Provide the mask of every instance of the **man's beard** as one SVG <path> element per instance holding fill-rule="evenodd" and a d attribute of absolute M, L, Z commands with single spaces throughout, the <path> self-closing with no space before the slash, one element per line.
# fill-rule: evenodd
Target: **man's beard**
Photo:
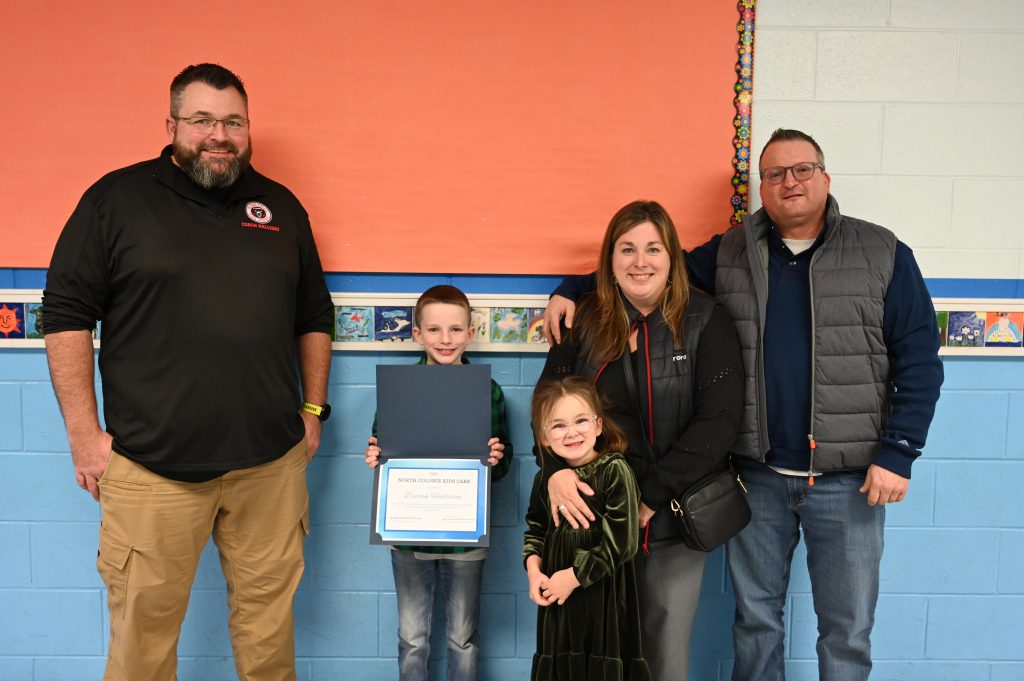
<path fill-rule="evenodd" d="M 239 154 L 236 146 L 228 140 L 220 143 L 206 142 L 193 151 L 175 139 L 172 143 L 172 156 L 176 163 L 193 181 L 206 189 L 224 188 L 232 186 L 248 166 L 252 151 L 251 143 L 244 153 Z M 231 151 L 235 155 L 221 160 L 203 159 L 201 155 L 203 150 L 225 150 Z"/>

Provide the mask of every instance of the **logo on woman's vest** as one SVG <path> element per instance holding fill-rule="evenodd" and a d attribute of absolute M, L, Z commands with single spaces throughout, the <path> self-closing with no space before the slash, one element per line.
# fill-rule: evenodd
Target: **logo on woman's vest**
<path fill-rule="evenodd" d="M 260 224 L 268 224 L 272 219 L 272 214 L 269 208 L 263 203 L 253 201 L 246 204 L 245 209 L 247 216 L 252 220 Z"/>

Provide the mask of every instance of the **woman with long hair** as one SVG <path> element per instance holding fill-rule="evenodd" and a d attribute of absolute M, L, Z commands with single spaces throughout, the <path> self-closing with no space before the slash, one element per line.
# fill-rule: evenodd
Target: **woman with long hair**
<path fill-rule="evenodd" d="M 725 463 L 739 425 L 743 402 L 743 369 L 741 352 L 733 320 L 710 296 L 690 287 L 675 226 L 663 207 L 652 201 L 634 201 L 615 213 L 605 233 L 598 262 L 596 291 L 580 300 L 574 328 L 563 330 L 563 342 L 550 349 L 541 379 L 578 375 L 592 381 L 608 406 L 607 415 L 622 427 L 628 440 L 625 455 L 641 490 L 638 511 L 640 550 L 636 558 L 644 653 L 656 681 L 686 679 L 691 631 L 698 602 L 706 554 L 686 547 L 669 506 L 670 500 Z M 565 463 L 541 449 L 553 523 L 587 524 L 588 508 L 580 494 L 593 493 Z"/>

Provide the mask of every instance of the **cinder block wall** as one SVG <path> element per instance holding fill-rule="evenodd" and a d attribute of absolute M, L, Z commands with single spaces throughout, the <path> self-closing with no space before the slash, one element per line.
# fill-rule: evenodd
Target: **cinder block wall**
<path fill-rule="evenodd" d="M 1018 207 L 1024 182 L 1024 5 L 1018 0 L 759 0 L 754 119 L 755 154 L 775 126 L 799 127 L 813 133 L 825 148 L 834 191 L 844 211 L 889 226 L 914 249 L 934 293 L 1024 298 L 1024 219 Z M 915 467 L 908 501 L 891 508 L 875 637 L 876 679 L 907 681 L 1019 681 L 1024 679 L 1024 517 L 1018 491 L 1024 486 L 1024 360 L 947 358 L 947 380 L 925 456 Z M 0 681 L 70 681 L 100 678 L 106 646 L 105 596 L 93 565 L 97 542 L 98 506 L 75 486 L 62 424 L 51 389 L 42 350 L 0 350 L 0 468 L 5 474 L 0 506 Z M 301 679 L 394 679 L 397 623 L 387 550 L 368 547 L 369 475 L 360 458 L 374 407 L 373 379 L 375 363 L 411 361 L 412 355 L 334 353 L 331 392 L 336 411 L 309 476 L 313 499 L 313 530 L 307 545 L 307 570 L 297 608 L 299 670 Z M 510 476 L 495 487 L 495 544 L 487 569 L 482 606 L 483 680 L 526 679 L 533 648 L 534 608 L 527 598 L 518 554 L 521 524 L 534 467 L 526 454 L 530 441 L 525 405 L 542 360 L 534 355 L 478 355 L 507 390 L 518 460 Z M 214 552 L 208 551 L 200 567 L 180 646 L 182 680 L 233 679 L 223 583 Z M 731 602 L 721 551 L 709 557 L 694 647 L 693 680 L 729 678 Z M 814 616 L 801 552 L 796 558 L 789 602 L 788 679 L 816 680 Z M 38 272 L 0 270 L 0 288 L 42 286 Z M 434 679 L 444 679 L 443 636 L 435 636 Z"/>

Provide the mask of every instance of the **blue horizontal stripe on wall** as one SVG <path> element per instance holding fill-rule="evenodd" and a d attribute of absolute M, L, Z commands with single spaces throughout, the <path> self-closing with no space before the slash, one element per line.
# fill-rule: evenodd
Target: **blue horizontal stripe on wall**
<path fill-rule="evenodd" d="M 562 277 L 548 275 L 434 274 L 367 273 L 327 273 L 328 288 L 333 292 L 360 293 L 419 293 L 436 284 L 451 284 L 470 294 L 549 294 L 558 284 Z M 1024 279 L 995 279 L 929 278 L 926 282 L 932 297 L 987 298 L 1024 299 Z M 42 289 L 45 285 L 46 270 L 41 268 L 0 268 L 0 288 L 15 289 Z"/>

